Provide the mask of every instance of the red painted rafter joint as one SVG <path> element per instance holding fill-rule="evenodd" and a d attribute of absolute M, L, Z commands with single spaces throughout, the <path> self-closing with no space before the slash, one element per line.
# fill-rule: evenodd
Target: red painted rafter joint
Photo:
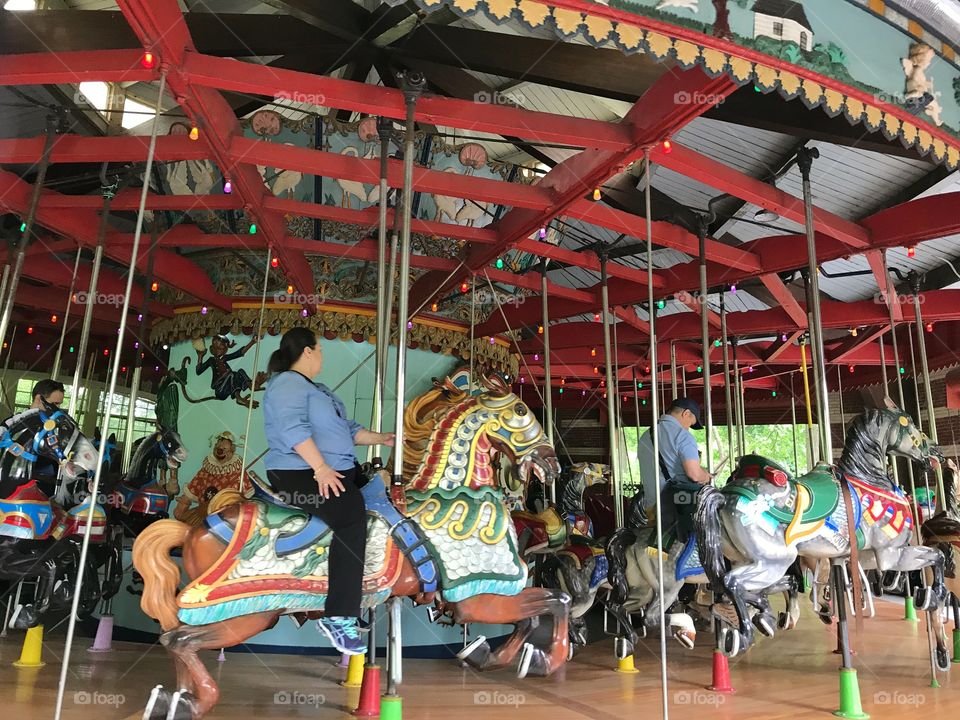
<path fill-rule="evenodd" d="M 264 236 L 268 245 L 278 257 L 281 268 L 290 283 L 309 299 L 314 288 L 314 279 L 310 265 L 303 253 L 286 248 L 282 242 L 286 231 L 285 221 L 279 213 L 267 211 L 262 205 L 270 193 L 255 168 L 250 165 L 236 163 L 229 153 L 233 138 L 241 135 L 239 123 L 231 108 L 217 91 L 208 88 L 191 86 L 187 78 L 181 71 L 185 53 L 195 49 L 181 11 L 175 0 L 121 0 L 118 4 L 131 27 L 145 48 L 159 54 L 170 90 L 187 113 L 204 130 L 202 137 L 221 170 L 233 183 L 235 192 L 242 200 L 250 220 Z M 305 304 L 307 311 L 314 312 L 316 303 Z"/>

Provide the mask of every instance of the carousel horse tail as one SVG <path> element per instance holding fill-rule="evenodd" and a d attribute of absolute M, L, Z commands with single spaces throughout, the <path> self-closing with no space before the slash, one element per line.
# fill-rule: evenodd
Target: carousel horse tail
<path fill-rule="evenodd" d="M 226 488 L 216 493 L 207 506 L 206 514 L 211 515 L 219 512 L 226 508 L 246 501 L 248 499 L 236 488 Z"/>
<path fill-rule="evenodd" d="M 138 572 L 142 575 L 144 584 L 141 607 L 147 615 L 158 620 L 163 630 L 168 631 L 181 624 L 178 617 L 177 590 L 180 577 L 180 569 L 170 558 L 170 552 L 175 548 L 183 546 L 192 528 L 188 525 L 176 520 L 164 519 L 152 523 L 138 536 L 133 546 L 133 563 Z"/>
<path fill-rule="evenodd" d="M 695 519 L 696 536 L 700 561 L 714 591 L 719 592 L 724 590 L 723 578 L 726 572 L 725 562 L 722 550 L 721 525 L 719 513 L 725 502 L 725 498 L 721 491 L 707 484 L 698 494 L 698 501 Z"/>
<path fill-rule="evenodd" d="M 618 605 L 625 602 L 629 593 L 629 588 L 626 576 L 627 561 L 626 550 L 637 541 L 637 536 L 633 529 L 625 527 L 614 532 L 608 541 L 605 550 L 608 562 L 608 581 L 611 587 L 611 600 Z"/>

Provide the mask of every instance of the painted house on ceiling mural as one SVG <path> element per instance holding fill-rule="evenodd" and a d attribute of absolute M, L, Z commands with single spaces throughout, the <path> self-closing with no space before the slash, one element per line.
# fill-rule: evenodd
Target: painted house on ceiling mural
<path fill-rule="evenodd" d="M 811 51 L 813 47 L 813 31 L 801 4 L 790 0 L 758 0 L 753 7 L 754 15 L 754 38 L 763 36 L 796 43 L 802 50 Z"/>

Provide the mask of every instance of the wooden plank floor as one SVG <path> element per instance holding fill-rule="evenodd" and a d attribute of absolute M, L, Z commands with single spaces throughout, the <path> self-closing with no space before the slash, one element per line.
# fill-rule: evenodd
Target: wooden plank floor
<path fill-rule="evenodd" d="M 660 717 L 661 695 L 657 657 L 658 641 L 651 637 L 637 656 L 638 675 L 613 673 L 612 642 L 605 639 L 583 650 L 564 670 L 550 678 L 519 681 L 511 670 L 482 674 L 460 667 L 455 660 L 405 660 L 402 691 L 406 719 L 568 720 Z M 721 697 L 702 688 L 711 680 L 709 638 L 701 635 L 701 647 L 687 652 L 670 640 L 668 652 L 670 715 L 675 720 L 789 718 L 828 718 L 837 705 L 838 657 L 832 653 L 836 634 L 805 610 L 799 629 L 761 641 L 750 653 L 731 664 L 735 695 Z M 960 665 L 941 678 L 942 688 L 931 689 L 924 624 L 901 621 L 902 603 L 879 601 L 877 618 L 865 622 L 863 634 L 854 633 L 864 709 L 874 718 L 956 717 L 960 711 Z M 343 674 L 330 657 L 227 653 L 227 662 L 217 664 L 215 652 L 203 655 L 221 685 L 222 698 L 211 718 L 345 718 L 357 701 L 357 692 L 337 685 Z M 119 643 L 114 652 L 97 656 L 86 652 L 90 639 L 77 639 L 63 717 L 80 720 L 112 720 L 139 717 L 150 688 L 157 683 L 173 685 L 173 671 L 162 647 Z M 19 720 L 52 718 L 64 637 L 54 634 L 44 642 L 45 668 L 26 670 L 10 666 L 19 654 L 20 632 L 0 642 L 0 709 Z"/>

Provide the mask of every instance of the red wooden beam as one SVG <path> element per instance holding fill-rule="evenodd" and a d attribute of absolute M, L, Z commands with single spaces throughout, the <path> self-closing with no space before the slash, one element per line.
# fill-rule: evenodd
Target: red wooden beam
<path fill-rule="evenodd" d="M 767 273 L 759 276 L 762 283 L 780 305 L 788 314 L 795 325 L 799 328 L 806 328 L 808 324 L 806 312 L 781 279 L 776 273 Z"/>
<path fill-rule="evenodd" d="M 545 208 L 525 208 L 516 203 L 502 203 L 513 206 L 496 224 L 498 242 L 491 246 L 472 246 L 466 254 L 464 276 L 487 266 L 517 243 L 530 237 L 556 217 L 564 214 L 567 208 L 643 156 L 647 149 L 711 108 L 737 88 L 725 74 L 712 79 L 698 68 L 685 71 L 674 69 L 659 78 L 637 101 L 618 125 L 628 130 L 629 142 L 626 147 L 616 150 L 596 149 L 575 154 L 556 165 L 537 182 L 536 188 L 548 194 L 550 201 Z M 448 281 L 429 274 L 420 279 L 411 289 L 410 302 L 416 306 L 460 281 L 462 275 L 456 275 Z M 678 97 L 686 97 L 688 102 L 678 102 Z"/>
<path fill-rule="evenodd" d="M 141 64 L 143 50 L 112 50 L 36 53 L 3 56 L 3 61 L 0 65 L 0 85 L 7 86 L 19 85 L 72 84 L 88 81 L 121 82 L 146 82 L 158 79 L 158 70 L 144 68 Z"/>
<path fill-rule="evenodd" d="M 773 211 L 785 218 L 801 224 L 806 223 L 803 201 L 772 186 L 676 143 L 672 143 L 672 148 L 668 152 L 661 147 L 654 148 L 651 161 L 734 196 Z M 871 242 L 869 230 L 865 227 L 818 208 L 814 208 L 814 225 L 817 230 L 840 240 L 851 247 L 860 248 L 869 246 Z"/>
<path fill-rule="evenodd" d="M 895 285 L 891 281 L 886 265 L 885 256 L 885 251 L 879 250 L 871 250 L 864 254 L 874 274 L 883 301 L 888 305 L 892 304 L 893 314 L 895 321 L 903 321 L 903 309 L 898 299 Z"/>
<path fill-rule="evenodd" d="M 56 137 L 51 154 L 51 163 L 81 163 L 124 162 L 137 163 L 144 162 L 148 154 L 149 137 L 136 135 L 93 137 L 65 134 Z M 208 159 L 210 155 L 209 149 L 201 142 L 191 141 L 187 135 L 165 135 L 157 138 L 155 160 L 163 162 L 182 160 L 195 160 Z M 45 139 L 42 135 L 30 138 L 0 139 L 0 164 L 35 164 L 42 155 Z M 5 62 L 12 56 L 3 56 Z"/>

